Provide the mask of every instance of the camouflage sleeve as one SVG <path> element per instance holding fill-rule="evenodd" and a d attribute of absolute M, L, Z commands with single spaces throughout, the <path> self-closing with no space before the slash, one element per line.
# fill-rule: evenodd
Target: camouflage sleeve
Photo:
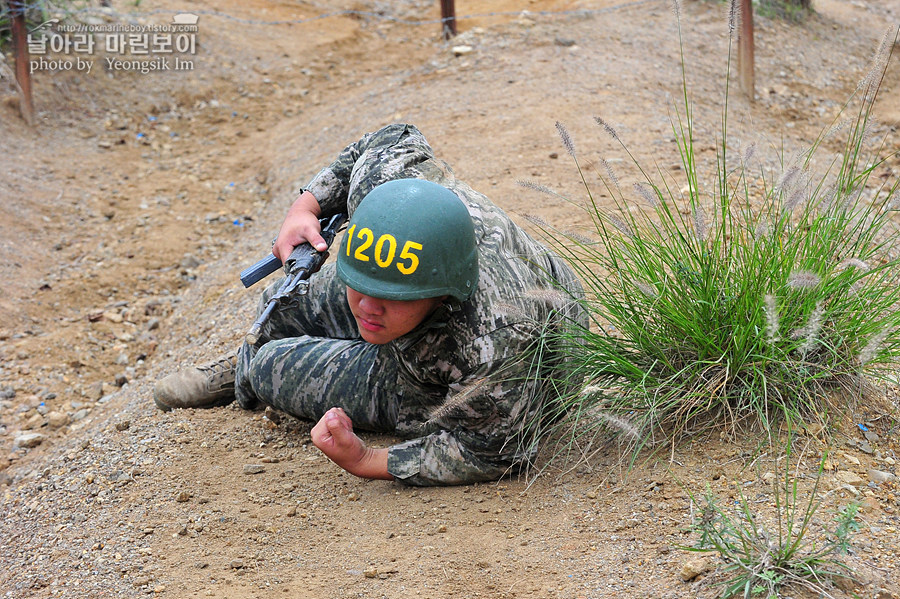
<path fill-rule="evenodd" d="M 333 163 L 318 173 L 306 187 L 318 200 L 324 217 L 346 210 L 351 214 L 364 196 L 376 186 L 389 180 L 418 176 L 416 165 L 433 158 L 433 151 L 416 127 L 405 124 L 393 124 L 366 135 L 358 141 L 346 147 Z"/>
<path fill-rule="evenodd" d="M 447 398 L 441 406 L 424 418 L 428 423 L 423 436 L 389 448 L 388 470 L 400 482 L 416 486 L 464 484 L 497 479 L 535 458 L 536 446 L 523 437 L 523 428 L 536 415 L 546 392 L 542 379 L 533 370 L 541 340 L 528 325 L 513 325 L 490 333 L 480 339 L 487 346 L 503 346 L 508 352 L 480 365 L 472 372 L 450 386 Z"/>
<path fill-rule="evenodd" d="M 484 481 L 495 480 L 506 474 L 512 464 L 483 460 L 463 444 L 457 436 L 447 431 L 441 431 L 428 436 L 408 441 L 391 447 L 388 456 L 388 470 L 399 482 L 410 485 L 421 486 L 467 484 Z"/>
<path fill-rule="evenodd" d="M 513 381 L 489 385 L 475 397 L 468 397 L 465 404 L 454 414 L 443 416 L 438 423 L 443 430 L 393 446 L 389 449 L 388 470 L 401 483 L 420 486 L 466 484 L 500 478 L 525 461 L 533 458 L 533 448 L 523 444 L 519 432 L 533 403 L 535 382 L 532 376 L 531 382 Z"/>

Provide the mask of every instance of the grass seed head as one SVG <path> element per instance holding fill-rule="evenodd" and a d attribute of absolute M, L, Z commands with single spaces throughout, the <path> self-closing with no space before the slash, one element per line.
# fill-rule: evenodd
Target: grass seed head
<path fill-rule="evenodd" d="M 733 35 L 734 33 L 740 25 L 741 21 L 741 5 L 739 0 L 730 0 L 728 12 L 728 25 L 729 33 Z"/>
<path fill-rule="evenodd" d="M 783 208 L 783 212 L 786 214 L 791 214 L 801 204 L 805 202 L 806 198 L 806 190 L 805 186 L 798 186 L 791 194 L 785 202 Z"/>
<path fill-rule="evenodd" d="M 601 158 L 598 160 L 605 170 L 609 178 L 618 189 L 619 187 L 619 180 L 617 176 L 609 163 L 605 159 Z"/>
<path fill-rule="evenodd" d="M 595 122 L 602 127 L 610 137 L 617 141 L 621 142 L 616 130 L 606 121 L 600 117 L 595 117 Z"/>
<path fill-rule="evenodd" d="M 794 165 L 785 170 L 780 179 L 776 189 L 781 193 L 785 193 L 787 190 L 791 189 L 801 170 L 799 166 Z"/>
<path fill-rule="evenodd" d="M 530 301 L 546 305 L 552 307 L 561 307 L 567 305 L 570 301 L 570 296 L 562 291 L 555 289 L 534 288 L 526 291 L 524 297 Z"/>
<path fill-rule="evenodd" d="M 804 339 L 798 350 L 803 357 L 807 356 L 815 347 L 818 342 L 818 335 L 822 328 L 823 302 L 819 301 L 816 304 L 805 326 L 795 330 L 792 334 L 792 339 Z"/>
<path fill-rule="evenodd" d="M 805 270 L 796 270 L 791 272 L 788 278 L 787 283 L 788 286 L 795 289 L 814 289 L 820 284 L 821 279 L 816 273 Z"/>
<path fill-rule="evenodd" d="M 635 281 L 634 284 L 637 289 L 645 296 L 650 299 L 656 299 L 659 295 L 655 287 L 643 281 Z"/>
<path fill-rule="evenodd" d="M 563 232 L 565 236 L 578 244 L 585 245 L 595 245 L 599 242 L 597 240 L 577 232 L 575 231 L 567 230 Z"/>
<path fill-rule="evenodd" d="M 554 191 L 547 187 L 541 184 L 532 181 L 522 180 L 518 180 L 516 185 L 529 189 L 550 195 L 556 195 Z"/>
<path fill-rule="evenodd" d="M 854 268 L 864 272 L 868 272 L 871 268 L 869 264 L 857 258 L 847 258 L 839 263 L 838 269 L 842 271 L 850 268 Z"/>
<path fill-rule="evenodd" d="M 756 156 L 757 146 L 756 142 L 752 142 L 746 147 L 743 153 L 743 162 L 745 166 Z"/>
<path fill-rule="evenodd" d="M 576 155 L 574 144 L 570 135 L 564 124 L 558 121 L 555 123 L 558 133 L 567 152 L 574 158 Z"/>
<path fill-rule="evenodd" d="M 639 430 L 631 423 L 622 417 L 603 411 L 598 406 L 589 411 L 587 415 L 596 419 L 603 421 L 606 425 L 632 439 L 637 440 L 641 438 Z"/>
<path fill-rule="evenodd" d="M 766 320 L 766 326 L 767 340 L 770 345 L 773 345 L 780 341 L 779 332 L 780 327 L 778 309 L 774 295 L 768 294 L 764 298 L 764 309 Z"/>
<path fill-rule="evenodd" d="M 541 228 L 547 229 L 551 227 L 548 222 L 539 216 L 528 213 L 522 215 L 526 220 L 535 225 Z"/>
<path fill-rule="evenodd" d="M 860 353 L 858 357 L 859 366 L 864 366 L 873 360 L 877 354 L 878 350 L 891 331 L 887 328 L 885 328 L 872 337 Z"/>
<path fill-rule="evenodd" d="M 701 206 L 695 205 L 692 209 L 692 214 L 694 226 L 694 232 L 696 237 L 699 242 L 704 242 L 707 240 L 708 232 L 708 226 L 706 216 Z"/>
<path fill-rule="evenodd" d="M 627 237 L 632 238 L 634 237 L 634 233 L 625 221 L 621 217 L 616 214 L 612 213 L 607 213 L 606 215 L 609 222 L 618 230 Z"/>
<path fill-rule="evenodd" d="M 659 201 L 656 195 L 648 188 L 646 184 L 640 183 L 634 183 L 633 188 L 643 199 L 649 206 L 655 208 L 659 205 Z"/>
<path fill-rule="evenodd" d="M 891 52 L 892 43 L 896 38 L 895 27 L 889 27 L 883 36 L 873 56 L 868 70 L 866 74 L 860 81 L 856 90 L 864 90 L 865 94 L 864 101 L 870 101 L 874 100 L 874 95 L 885 69 L 886 64 Z"/>
<path fill-rule="evenodd" d="M 432 423 L 440 420 L 446 417 L 454 411 L 467 405 L 472 395 L 486 386 L 487 378 L 485 377 L 477 380 L 463 387 L 440 405 L 435 407 L 431 412 L 429 416 L 429 422 Z"/>

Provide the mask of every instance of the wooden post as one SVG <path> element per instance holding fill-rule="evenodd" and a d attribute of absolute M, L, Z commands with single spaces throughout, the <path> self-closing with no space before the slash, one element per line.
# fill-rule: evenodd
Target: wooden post
<path fill-rule="evenodd" d="M 740 0 L 740 27 L 738 37 L 738 58 L 739 80 L 741 88 L 753 102 L 755 98 L 754 47 L 754 34 L 752 4 L 752 0 Z"/>
<path fill-rule="evenodd" d="M 441 0 L 441 22 L 443 37 L 448 40 L 457 34 L 457 27 L 455 15 L 455 0 Z"/>
<path fill-rule="evenodd" d="M 22 0 L 10 0 L 9 4 L 12 21 L 12 36 L 15 59 L 15 70 L 18 87 L 20 111 L 24 120 L 31 126 L 34 122 L 34 112 L 31 79 L 29 69 L 29 54 L 26 37 L 27 33 L 25 19 L 25 10 Z"/>

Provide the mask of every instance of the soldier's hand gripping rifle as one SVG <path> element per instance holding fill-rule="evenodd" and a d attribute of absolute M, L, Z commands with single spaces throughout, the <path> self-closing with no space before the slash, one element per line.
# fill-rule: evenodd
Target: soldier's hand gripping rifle
<path fill-rule="evenodd" d="M 258 341 L 269 318 L 277 305 L 288 300 L 293 296 L 306 294 L 309 286 L 309 277 L 320 269 L 327 257 L 328 253 L 318 251 L 307 242 L 295 247 L 284 264 L 286 277 L 280 288 L 268 301 L 265 307 L 253 324 L 245 337 L 246 342 L 253 345 Z M 249 287 L 277 270 L 282 264 L 280 260 L 272 254 L 239 273 L 241 280 L 245 287 Z M 339 214 L 320 221 L 322 236 L 329 247 L 332 243 L 335 236 L 346 220 L 346 214 Z"/>

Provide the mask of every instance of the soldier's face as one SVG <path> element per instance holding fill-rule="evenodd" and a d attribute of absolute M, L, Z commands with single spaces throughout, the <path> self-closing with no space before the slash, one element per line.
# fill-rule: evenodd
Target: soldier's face
<path fill-rule="evenodd" d="M 383 344 L 394 340 L 410 332 L 423 322 L 442 301 L 442 297 L 413 300 L 388 300 L 365 295 L 348 287 L 347 292 L 348 304 L 355 319 L 361 336 L 365 341 L 375 344 Z"/>

